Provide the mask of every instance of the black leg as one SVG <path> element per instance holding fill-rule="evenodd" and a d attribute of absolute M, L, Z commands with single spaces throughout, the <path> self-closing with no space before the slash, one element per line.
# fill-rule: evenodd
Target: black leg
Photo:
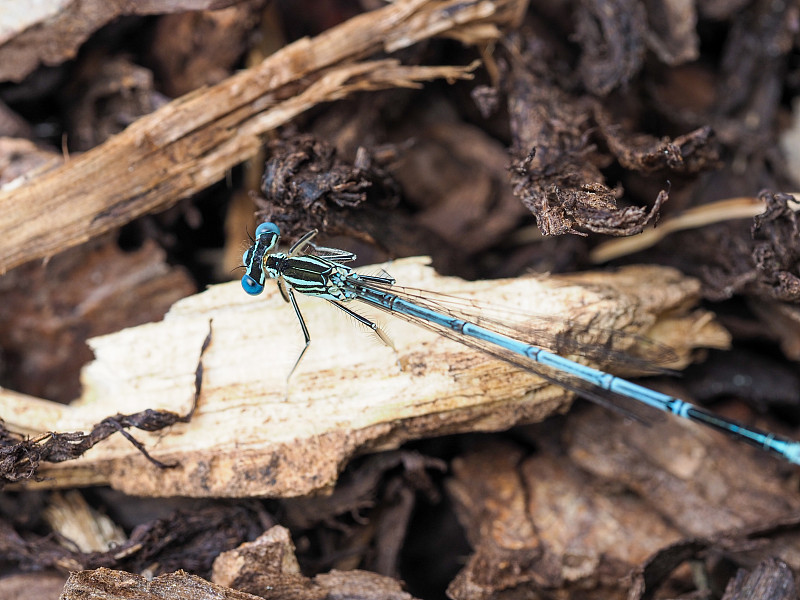
<path fill-rule="evenodd" d="M 287 292 L 291 303 L 296 313 L 302 330 L 305 341 L 305 345 L 303 349 L 300 353 L 287 378 L 287 382 L 289 380 L 300 362 L 305 352 L 308 348 L 310 344 L 310 336 L 308 330 L 298 306 L 293 292 L 291 288 L 288 288 Z"/>
<path fill-rule="evenodd" d="M 396 349 L 391 339 L 377 324 L 343 305 L 337 302 L 329 300 L 329 302 L 343 311 L 347 314 L 361 323 L 372 329 L 384 344 L 396 351 Z"/>
<path fill-rule="evenodd" d="M 305 234 L 290 248 L 289 253 L 289 257 L 295 256 L 301 252 L 310 243 L 313 238 L 317 235 L 318 231 L 315 229 L 310 231 Z"/>

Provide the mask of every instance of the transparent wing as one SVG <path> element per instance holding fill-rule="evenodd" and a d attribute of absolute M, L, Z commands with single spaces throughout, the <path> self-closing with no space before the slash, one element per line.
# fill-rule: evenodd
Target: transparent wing
<path fill-rule="evenodd" d="M 470 299 L 407 287 L 369 283 L 370 288 L 396 295 L 416 304 L 450 316 L 472 322 L 512 338 L 532 344 L 563 356 L 579 356 L 590 359 L 593 363 L 611 365 L 632 369 L 643 374 L 677 374 L 664 365 L 674 364 L 677 359 L 675 351 L 667 346 L 640 335 L 604 328 L 554 316 L 536 314 L 512 308 L 486 304 Z"/>
<path fill-rule="evenodd" d="M 602 364 L 621 364 L 648 373 L 673 373 L 660 365 L 667 364 L 675 359 L 675 353 L 668 347 L 638 335 L 598 328 L 541 315 L 532 315 L 519 310 L 486 306 L 473 300 L 417 289 L 385 284 L 358 282 L 364 287 L 391 294 L 418 305 L 451 317 L 471 322 L 516 340 L 537 346 L 563 356 L 581 356 Z M 419 318 L 388 310 L 383 306 L 364 301 L 370 305 L 390 313 L 399 318 L 434 331 L 441 335 L 534 373 L 546 380 L 620 413 L 645 423 L 664 418 L 663 413 L 638 401 L 595 386 L 571 374 L 540 363 L 490 342 L 459 334 L 447 327 Z"/>

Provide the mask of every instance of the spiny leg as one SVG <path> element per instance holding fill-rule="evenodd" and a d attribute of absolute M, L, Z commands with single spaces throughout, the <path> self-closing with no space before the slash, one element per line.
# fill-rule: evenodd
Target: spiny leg
<path fill-rule="evenodd" d="M 310 344 L 310 336 L 308 330 L 298 306 L 293 292 L 291 288 L 287 288 L 288 296 L 298 318 L 303 334 L 305 341 L 305 345 L 303 349 L 300 353 L 287 377 L 287 381 L 289 381 L 300 362 L 303 356 Z"/>
<path fill-rule="evenodd" d="M 390 337 L 375 323 L 343 305 L 330 299 L 329 302 L 343 311 L 347 314 L 361 323 L 372 329 L 382 342 L 387 346 L 393 349 L 396 353 L 397 351 Z"/>
<path fill-rule="evenodd" d="M 357 259 L 356 254 L 342 249 L 312 245 L 311 241 L 317 234 L 318 230 L 311 230 L 305 234 L 290 248 L 288 256 L 293 257 L 304 251 L 307 246 L 311 246 L 315 255 L 337 262 L 349 262 Z"/>
<path fill-rule="evenodd" d="M 397 281 L 386 273 L 385 276 L 374 276 L 370 275 L 359 274 L 358 279 L 362 281 L 390 285 L 394 285 Z"/>
<path fill-rule="evenodd" d="M 345 250 L 321 246 L 317 246 L 313 244 L 309 244 L 312 246 L 315 256 L 319 256 L 335 262 L 351 262 L 357 258 L 356 254 Z"/>
<path fill-rule="evenodd" d="M 280 293 L 283 299 L 288 303 L 290 302 L 289 296 L 287 290 L 287 286 L 282 278 L 277 278 L 277 285 Z"/>
<path fill-rule="evenodd" d="M 291 246 L 288 256 L 293 257 L 299 254 L 306 246 L 310 244 L 311 240 L 317 235 L 318 231 L 315 229 L 308 232 L 301 237 L 295 244 Z"/>

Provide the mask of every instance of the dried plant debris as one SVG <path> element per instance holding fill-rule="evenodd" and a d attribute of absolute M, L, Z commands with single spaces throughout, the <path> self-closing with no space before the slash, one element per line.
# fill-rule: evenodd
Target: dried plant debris
<path fill-rule="evenodd" d="M 6 484 L 37 478 L 37 470 L 42 462 L 56 463 L 78 458 L 97 444 L 117 432 L 126 437 L 151 463 L 160 468 L 166 468 L 173 465 L 167 465 L 150 456 L 143 445 L 134 438 L 126 429 L 133 428 L 151 432 L 160 430 L 179 422 L 187 422 L 191 416 L 180 415 L 167 411 L 148 410 L 128 415 L 119 414 L 108 417 L 94 426 L 91 432 L 52 432 L 29 438 L 10 432 L 0 422 L 0 488 Z"/>
<path fill-rule="evenodd" d="M 278 223 L 290 239 L 316 228 L 323 228 L 329 233 L 346 233 L 330 229 L 330 221 L 339 222 L 335 215 L 350 214 L 367 202 L 376 209 L 390 209 L 398 202 L 398 186 L 381 163 L 365 148 L 359 148 L 352 164 L 340 158 L 332 145 L 306 134 L 282 138 L 270 144 L 261 187 L 264 197 L 259 202 L 258 218 Z M 393 153 L 380 152 L 383 160 L 391 159 Z M 298 214 L 303 215 L 302 219 L 297 218 Z"/>
<path fill-rule="evenodd" d="M 141 116 L 148 114 L 167 103 L 168 98 L 154 89 L 153 75 L 151 71 L 133 63 L 126 57 L 99 57 L 97 61 L 84 64 L 84 72 L 77 72 L 71 84 L 73 90 L 64 90 L 67 97 L 73 98 L 74 106 L 68 108 L 67 113 L 69 120 L 70 145 L 73 150 L 84 151 L 90 149 L 123 130 Z"/>
<path fill-rule="evenodd" d="M 395 59 L 358 61 L 385 48 L 399 49 L 415 44 L 427 36 L 449 32 L 482 43 L 500 36 L 498 25 L 514 17 L 524 3 L 514 0 L 493 3 L 453 5 L 427 1 L 410 0 L 391 4 L 331 29 L 313 40 L 300 39 L 251 68 L 241 71 L 215 86 L 186 95 L 141 118 L 119 134 L 68 163 L 10 190 L 0 190 L 0 272 L 36 258 L 47 257 L 130 221 L 139 216 L 162 209 L 225 178 L 231 168 L 259 153 L 263 135 L 315 106 L 359 92 L 417 86 L 432 79 L 454 80 L 471 77 L 477 63 L 460 66 L 405 66 Z M 45 223 L 60 222 L 60 236 L 51 236 Z"/>
<path fill-rule="evenodd" d="M 674 419 L 666 419 L 646 427 L 634 427 L 615 416 L 591 406 L 569 417 L 569 435 L 566 447 L 571 463 L 603 480 L 606 484 L 624 488 L 636 494 L 651 512 L 662 515 L 682 536 L 710 536 L 717 532 L 783 518 L 800 510 L 800 500 L 787 477 L 792 467 L 777 462 L 721 434 L 710 432 L 686 431 L 685 425 Z"/>
<path fill-rule="evenodd" d="M 265 0 L 245 0 L 227 8 L 211 10 L 192 10 L 161 16 L 157 21 L 150 50 L 150 61 L 156 65 L 158 77 L 166 94 L 171 97 L 176 97 L 207 85 L 215 85 L 231 74 L 250 43 L 252 32 L 258 31 L 259 14 L 267 3 Z"/>
<path fill-rule="evenodd" d="M 625 584 L 622 578 L 632 566 L 644 560 L 666 542 L 678 541 L 680 535 L 658 515 L 622 491 L 591 491 L 591 479 L 561 457 L 545 454 L 528 455 L 518 446 L 510 443 L 492 442 L 473 449 L 453 462 L 453 477 L 448 483 L 448 490 L 455 503 L 457 513 L 475 552 L 449 587 L 448 594 L 455 599 L 495 598 L 500 592 L 521 598 L 554 592 L 577 598 L 624 598 Z M 628 535 L 631 530 L 638 531 L 636 536 Z"/>
<path fill-rule="evenodd" d="M 745 224 L 740 221 L 706 227 L 700 233 L 688 232 L 677 234 L 660 249 L 660 253 L 668 253 L 673 257 L 666 259 L 678 265 L 683 271 L 698 277 L 704 282 L 703 294 L 708 298 L 719 301 L 739 294 L 762 299 L 797 303 L 800 299 L 800 217 L 795 209 L 799 201 L 789 194 L 764 191 L 758 196 L 766 205 L 765 212 L 755 217 L 748 232 Z M 677 246 L 682 250 L 676 253 Z"/>
<path fill-rule="evenodd" d="M 344 598 L 356 598 L 362 600 L 414 600 L 410 594 L 403 592 L 399 582 L 364 571 L 333 572 L 310 579 L 298 575 L 288 582 L 289 576 L 278 580 L 278 586 L 261 588 L 258 595 L 218 585 L 182 571 L 161 575 L 152 579 L 130 573 L 101 568 L 71 574 L 60 597 L 64 600 L 174 600 L 178 598 L 212 598 L 220 600 L 251 600 L 291 598 L 295 600 L 334 600 Z"/>
<path fill-rule="evenodd" d="M 438 490 L 431 480 L 428 470 L 443 472 L 446 468 L 444 461 L 423 456 L 415 452 L 398 451 L 379 454 L 349 468 L 330 496 L 297 498 L 282 501 L 284 519 L 296 530 L 317 530 L 304 535 L 314 535 L 320 548 L 337 548 L 332 554 L 323 553 L 313 558 L 305 555 L 302 560 L 308 568 L 318 571 L 332 568 L 347 569 L 359 566 L 384 575 L 398 577 L 399 554 L 402 548 L 412 511 L 416 505 L 418 494 L 422 494 L 432 504 L 439 500 Z"/>
<path fill-rule="evenodd" d="M 557 165 L 535 161 L 535 148 L 530 154 L 518 162 L 513 171 L 514 191 L 534 214 L 540 230 L 546 235 L 559 235 L 567 233 L 587 235 L 576 227 L 599 233 L 614 235 L 632 235 L 641 232 L 648 223 L 655 221 L 662 204 L 669 198 L 665 189 L 660 192 L 651 210 L 638 207 L 617 208 L 616 193 L 600 182 L 586 183 L 587 171 L 594 170 L 584 161 L 579 165 L 572 161 L 580 157 L 585 158 L 585 153 L 574 153 L 562 163 Z M 602 179 L 596 171 L 595 180 Z"/>
<path fill-rule="evenodd" d="M 612 121 L 611 116 L 597 105 L 594 115 L 603 141 L 614 156 L 624 168 L 644 173 L 658 171 L 679 174 L 691 174 L 707 171 L 720 165 L 718 144 L 716 143 L 714 131 L 709 127 L 703 127 L 673 139 L 667 138 L 658 139 L 651 135 L 640 133 L 632 133 Z"/>
<path fill-rule="evenodd" d="M 369 457 L 349 469 L 342 482 L 330 496 L 290 499 L 271 504 L 283 523 L 292 528 L 304 549 L 300 560 L 305 572 L 321 573 L 334 569 L 367 568 L 375 573 L 362 575 L 360 580 L 381 579 L 376 573 L 396 578 L 400 554 L 411 514 L 420 493 L 431 502 L 438 501 L 438 491 L 427 471 L 441 472 L 446 467 L 445 462 L 408 451 L 397 451 Z M 255 537 L 276 522 L 260 502 L 221 503 L 176 501 L 181 508 L 169 515 L 140 524 L 128 524 L 134 528 L 129 538 L 102 552 L 80 552 L 70 540 L 56 534 L 42 535 L 31 526 L 30 519 L 37 519 L 40 509 L 26 517 L 10 496 L 0 507 L 7 520 L 0 519 L 0 558 L 28 569 L 56 568 L 62 570 L 90 569 L 102 566 L 154 574 L 183 569 L 208 577 L 211 562 L 217 555 Z M 29 493 L 15 500 L 27 507 L 34 506 L 42 494 Z M 241 574 L 230 574 L 224 585 L 232 585 L 233 578 L 241 580 L 235 587 L 247 590 Z M 125 514 L 124 508 L 115 503 L 106 509 Z M 320 586 L 325 577 L 336 577 L 330 572 L 313 585 Z M 219 568 L 215 566 L 215 581 L 220 581 Z M 343 582 L 351 576 L 342 574 Z"/>
<path fill-rule="evenodd" d="M 758 598 L 774 600 L 789 600 L 797 597 L 798 593 L 792 572 L 785 563 L 771 559 L 767 559 L 750 572 L 743 569 L 738 571 L 735 579 L 729 582 L 722 600 L 744 600 L 752 598 Z"/>
<path fill-rule="evenodd" d="M 785 70 L 785 59 L 795 45 L 796 25 L 796 6 L 764 0 L 758 0 L 743 10 L 733 19 L 731 29 L 726 41 L 721 64 L 722 71 L 717 83 L 718 93 L 714 108 L 718 120 L 710 121 L 723 139 L 731 145 L 739 156 L 761 160 L 767 150 L 774 146 L 774 137 L 777 114 L 779 109 Z"/>
<path fill-rule="evenodd" d="M 791 533 L 796 540 L 798 523 L 795 517 L 778 522 L 766 523 L 757 528 L 724 534 L 713 538 L 683 540 L 664 548 L 652 556 L 633 573 L 629 599 L 636 600 L 652 598 L 656 592 L 668 586 L 668 579 L 676 575 L 680 579 L 685 579 L 685 570 L 682 575 L 679 568 L 687 562 L 702 566 L 702 576 L 696 578 L 696 584 L 709 588 L 725 588 L 724 599 L 764 598 L 772 599 L 797 598 L 797 591 L 791 569 L 785 562 L 774 558 L 759 549 L 767 539 L 782 533 Z M 730 558 L 745 554 L 746 568 L 740 568 L 734 577 L 727 581 L 719 581 L 719 576 L 726 577 L 730 570 Z M 701 570 L 695 569 L 695 573 L 700 574 Z"/>
<path fill-rule="evenodd" d="M 214 563 L 213 580 L 217 583 L 267 599 L 291 598 L 301 600 L 321 600 L 338 597 L 370 599 L 413 600 L 411 595 L 403 591 L 399 582 L 394 579 L 369 572 L 357 570 L 341 571 L 333 570 L 310 578 L 302 575 L 295 553 L 295 548 L 287 529 L 277 526 L 267 531 L 256 540 L 220 555 Z"/>
<path fill-rule="evenodd" d="M 517 157 L 513 166 L 511 179 L 514 193 L 535 216 L 540 230 L 546 235 L 574 234 L 585 235 L 582 230 L 615 235 L 631 235 L 639 232 L 656 217 L 661 205 L 667 198 L 666 190 L 660 193 L 652 209 L 633 207 L 617 209 L 618 192 L 606 186 L 600 167 L 608 164 L 609 158 L 601 155 L 590 141 L 590 132 L 593 126 L 591 104 L 572 98 L 552 84 L 517 65 L 512 71 L 508 102 Z"/>
<path fill-rule="evenodd" d="M 163 463 L 150 456 L 144 446 L 126 430 L 132 428 L 150 432 L 158 431 L 180 422 L 190 422 L 202 390 L 203 366 L 203 356 L 211 341 L 211 330 L 209 324 L 209 332 L 202 345 L 195 373 L 195 389 L 192 405 L 187 414 L 180 415 L 170 411 L 149 409 L 129 415 L 118 414 L 106 418 L 92 428 L 91 432 L 45 433 L 34 438 L 30 438 L 9 432 L 0 419 L 0 490 L 5 484 L 37 478 L 37 470 L 42 462 L 58 463 L 77 458 L 102 441 L 117 432 L 124 436 L 145 458 L 158 468 L 170 468 L 177 465 Z"/>
<path fill-rule="evenodd" d="M 475 553 L 447 590 L 452 598 L 526 597 L 556 593 L 565 598 L 630 598 L 628 575 L 632 569 L 640 568 L 634 589 L 645 598 L 655 589 L 686 590 L 685 571 L 675 569 L 687 561 L 725 556 L 731 564 L 748 567 L 775 555 L 797 569 L 798 505 L 795 497 L 775 479 L 765 482 L 762 456 L 746 464 L 729 448 L 726 455 L 714 454 L 715 439 L 703 448 L 678 448 L 681 426 L 643 433 L 630 448 L 622 420 L 590 411 L 580 420 L 604 432 L 601 448 L 573 442 L 566 457 L 542 435 L 535 438 L 545 446 L 533 454 L 514 444 L 495 440 L 473 448 L 453 461 L 453 477 L 446 485 Z M 730 471 L 755 473 L 739 486 L 731 487 Z M 563 430 L 572 437 L 574 426 Z"/>
<path fill-rule="evenodd" d="M 36 257 L 55 256 L 48 264 L 24 266 L 0 280 L 0 383 L 39 396 L 68 400 L 77 395 L 77 368 L 89 356 L 82 343 L 88 337 L 160 317 L 174 300 L 194 290 L 183 270 L 169 268 L 152 243 L 125 255 L 109 243 L 71 255 L 61 250 L 202 190 L 259 151 L 263 136 L 292 120 L 294 130 L 271 143 L 258 217 L 278 222 L 288 242 L 315 227 L 327 235 L 349 235 L 392 256 L 434 253 L 437 267 L 472 276 L 522 273 L 533 265 L 575 272 L 595 238 L 586 234 L 634 235 L 657 223 L 660 211 L 687 210 L 703 202 L 794 185 L 775 138 L 797 94 L 797 3 L 762 0 L 537 2 L 504 0 L 470 3 L 411 0 L 360 3 L 377 10 L 348 21 L 358 2 L 305 11 L 313 2 L 280 3 L 306 37 L 263 60 L 255 48 L 242 70 L 241 57 L 259 36 L 279 47 L 288 21 L 259 27 L 264 0 L 167 2 L 157 10 L 177 15 L 118 20 L 119 16 L 152 12 L 154 3 L 110 5 L 42 0 L 41 11 L 8 13 L 0 40 L 0 80 L 21 79 L 39 64 L 50 65 L 20 85 L 0 88 L 0 133 L 28 139 L 0 139 L 0 184 L 28 175 L 3 191 L 2 271 Z M 355 459 L 329 496 L 219 504 L 178 501 L 183 509 L 165 518 L 136 521 L 131 535 L 110 551 L 82 552 L 62 534 L 43 535 L 42 494 L 5 492 L 0 497 L 0 561 L 14 569 L 87 570 L 73 575 L 62 598 L 286 598 L 411 598 L 395 578 L 408 576 L 408 540 L 427 546 L 431 572 L 462 558 L 461 541 L 441 540 L 440 529 L 414 531 L 414 515 L 439 499 L 439 479 L 452 455 L 446 500 L 437 505 L 454 522 L 453 505 L 473 549 L 448 589 L 453 599 L 546 597 L 614 600 L 660 597 L 795 598 L 800 530 L 796 472 L 722 436 L 667 419 L 642 429 L 590 405 L 540 427 L 500 434 L 459 453 L 452 439 L 436 441 L 437 459 L 404 450 Z M 794 370 L 748 345 L 780 338 L 787 356 L 800 357 L 800 235 L 795 198 L 771 191 L 760 195 L 767 211 L 755 218 L 676 233 L 634 259 L 672 264 L 702 280 L 704 297 L 719 301 L 739 294 L 761 321 L 756 332 L 739 331 L 735 355 L 715 356 L 681 380 L 650 379 L 653 386 L 681 397 L 718 402 L 720 413 L 746 422 L 768 421 L 770 406 L 797 412 L 800 380 Z M 191 416 L 151 410 L 103 418 L 93 427 L 26 438 L 0 426 L 0 485 L 41 477 L 43 463 L 71 460 L 119 430 L 146 455 L 129 428 L 153 432 Z M 307 461 L 326 454 L 331 474 L 341 470 L 333 445 L 362 442 L 346 434 L 314 438 L 319 454 L 299 453 L 289 472 L 300 481 L 319 480 Z M 237 427 L 232 454 L 199 457 L 197 464 L 240 475 L 253 460 Z M 489 409 L 460 426 L 499 427 L 498 420 L 516 418 L 533 403 L 510 407 L 504 396 L 502 412 Z M 410 90 L 421 81 L 474 77 L 479 83 Z M 519 228 L 534 217 L 544 235 L 574 234 L 543 241 Z M 396 442 L 396 431 L 378 430 L 370 448 Z M 273 480 L 281 470 L 266 464 L 249 481 Z M 82 41 L 110 20 L 119 21 L 75 54 Z M 665 280 L 638 280 L 639 289 L 662 289 Z M 123 458 L 119 479 L 139 481 Z M 486 69 L 426 65 L 468 65 L 478 55 Z M 57 149 L 61 132 L 77 157 Z M 270 440 L 261 421 L 252 440 Z M 163 107 L 166 96 L 188 95 Z M 199 394 L 202 361 L 194 379 Z M 209 486 L 205 470 L 196 485 Z M 773 421 L 765 428 L 788 433 Z"/>
<path fill-rule="evenodd" d="M 773 299 L 788 302 L 800 303 L 800 216 L 787 205 L 791 202 L 797 204 L 799 200 L 788 194 L 772 194 L 764 192 L 760 196 L 767 206 L 764 213 L 755 217 L 751 231 L 751 235 L 754 241 L 752 256 L 758 276 L 757 284 L 761 289 L 765 289 Z"/>
<path fill-rule="evenodd" d="M 638 73 L 641 68 L 645 53 L 645 34 L 647 30 L 646 5 L 638 0 L 583 0 L 577 4 L 575 16 L 576 38 L 582 47 L 579 71 L 584 84 L 589 91 L 598 95 L 606 95 L 612 90 L 628 82 Z"/>
<path fill-rule="evenodd" d="M 0 558 L 27 570 L 53 568 L 64 572 L 105 567 L 157 574 L 184 569 L 205 577 L 210 575 L 213 562 L 220 553 L 233 548 L 244 542 L 254 539 L 266 528 L 274 524 L 272 518 L 257 504 L 226 505 L 210 504 L 174 512 L 170 516 L 137 526 L 126 541 L 106 551 L 86 553 L 78 551 L 67 539 L 52 535 L 42 536 L 30 532 L 20 535 L 9 522 L 0 519 Z"/>

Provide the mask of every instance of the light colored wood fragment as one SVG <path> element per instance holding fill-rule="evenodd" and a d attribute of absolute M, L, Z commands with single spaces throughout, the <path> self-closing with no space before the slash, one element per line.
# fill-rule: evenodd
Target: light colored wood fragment
<path fill-rule="evenodd" d="M 246 296 L 237 282 L 219 285 L 176 303 L 162 322 L 148 324 L 90 340 L 97 359 L 83 370 L 84 396 L 67 408 L 61 408 L 59 420 L 39 423 L 39 430 L 83 431 L 109 415 L 159 407 L 185 414 L 194 395 L 194 374 L 201 346 L 213 319 L 213 337 L 204 359 L 203 392 L 193 420 L 153 434 L 133 431 L 157 460 L 180 463 L 175 469 L 156 469 L 121 436 L 114 435 L 78 460 L 44 467 L 36 487 L 68 487 L 105 483 L 132 494 L 204 496 L 295 496 L 324 491 L 334 484 L 340 470 L 354 454 L 395 447 L 410 439 L 458 432 L 501 430 L 517 423 L 538 421 L 566 407 L 571 395 L 525 372 L 421 328 L 383 314 L 373 315 L 393 339 L 396 353 L 327 302 L 312 298 L 299 299 L 313 342 L 288 386 L 286 378 L 303 344 L 295 313 L 271 284 L 259 298 Z M 472 282 L 438 276 L 422 259 L 406 259 L 382 266 L 402 283 L 554 317 L 554 328 L 564 317 L 606 331 L 619 329 L 645 335 L 653 333 L 670 342 L 676 353 L 675 369 L 686 365 L 696 347 L 725 347 L 730 339 L 706 312 L 692 308 L 699 298 L 699 283 L 667 267 L 629 267 L 619 272 Z M 2 416 L 13 431 L 15 414 L 23 414 L 25 428 L 33 427 L 32 416 L 47 412 L 4 409 Z"/>
<path fill-rule="evenodd" d="M 64 600 L 173 600 L 194 599 L 235 600 L 263 600 L 263 598 L 214 584 L 194 575 L 180 571 L 164 574 L 151 579 L 136 574 L 104 568 L 72 572 L 59 599 Z"/>
<path fill-rule="evenodd" d="M 51 495 L 43 513 L 44 518 L 50 527 L 51 531 L 58 533 L 68 547 L 85 553 L 98 552 L 104 552 L 124 542 L 126 538 L 123 530 L 106 515 L 99 513 L 89 505 L 78 490 L 69 490 L 64 493 L 56 492 Z"/>
<path fill-rule="evenodd" d="M 122 133 L 57 168 L 32 179 L 18 179 L 0 189 L 0 273 L 32 259 L 47 257 L 126 223 L 143 214 L 164 209 L 222 179 L 231 167 L 255 155 L 262 143 L 261 136 L 313 106 L 341 98 L 354 92 L 413 85 L 435 78 L 453 79 L 468 76 L 470 67 L 405 67 L 392 60 L 356 62 L 378 52 L 399 50 L 432 36 L 461 34 L 477 44 L 499 36 L 500 27 L 519 18 L 525 0 L 486 0 L 475 2 L 416 0 L 399 0 L 373 12 L 361 14 L 311 39 L 305 37 L 279 50 L 258 65 L 235 74 L 214 87 L 194 91 L 137 120 Z"/>

